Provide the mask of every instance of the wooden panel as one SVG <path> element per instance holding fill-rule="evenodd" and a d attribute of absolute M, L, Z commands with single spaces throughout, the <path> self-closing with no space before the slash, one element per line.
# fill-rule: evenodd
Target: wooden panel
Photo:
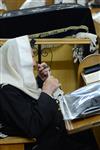
<path fill-rule="evenodd" d="M 73 62 L 72 50 L 73 46 L 69 45 L 60 45 L 60 46 L 52 48 L 46 49 L 45 49 L 47 52 L 47 56 L 42 56 L 42 62 L 47 62 L 47 64 L 49 64 L 51 68 L 52 74 L 53 75 L 58 78 L 62 86 L 62 90 L 63 89 L 65 93 L 70 92 L 76 89 L 76 75 L 75 64 Z M 37 56 L 35 56 L 35 60 L 37 61 Z"/>
<path fill-rule="evenodd" d="M 0 150 L 24 150 L 24 144 L 15 144 L 13 145 L 0 145 Z"/>
<path fill-rule="evenodd" d="M 7 145 L 5 144 L 10 144 L 23 143 L 31 143 L 36 142 L 36 139 L 35 138 L 31 139 L 24 138 L 18 137 L 7 137 L 3 139 L 0 139 L 0 145 L 4 144 Z"/>
<path fill-rule="evenodd" d="M 5 4 L 6 4 L 8 10 L 13 10 L 20 9 L 18 8 L 22 5 L 20 4 L 24 4 L 22 3 L 26 1 L 24 0 L 5 0 Z"/>
<path fill-rule="evenodd" d="M 32 143 L 36 142 L 36 139 L 35 138 L 31 139 L 24 138 L 18 137 L 7 137 L 3 139 L 0 139 L 0 150 L 24 150 L 24 144 L 27 143 Z"/>
<path fill-rule="evenodd" d="M 54 4 L 54 1 L 56 0 L 46 0 L 46 5 L 50 5 Z"/>

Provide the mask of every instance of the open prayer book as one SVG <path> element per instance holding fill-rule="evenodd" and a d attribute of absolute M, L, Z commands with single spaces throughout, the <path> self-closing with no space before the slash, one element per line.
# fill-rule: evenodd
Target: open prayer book
<path fill-rule="evenodd" d="M 68 94 L 64 94 L 62 90 L 58 89 L 58 93 L 57 91 L 54 95 L 55 98 L 59 100 L 60 107 L 63 115 L 64 120 L 72 120 L 80 118 L 82 118 L 90 116 L 97 114 L 100 114 L 100 82 L 94 82 L 96 83 L 92 83 L 85 86 Z"/>

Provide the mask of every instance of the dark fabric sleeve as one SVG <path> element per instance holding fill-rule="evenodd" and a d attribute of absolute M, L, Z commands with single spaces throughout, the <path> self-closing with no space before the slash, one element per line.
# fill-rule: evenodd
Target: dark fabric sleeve
<path fill-rule="evenodd" d="M 39 88 L 42 88 L 43 84 L 44 81 L 38 76 L 36 77 L 37 83 Z"/>
<path fill-rule="evenodd" d="M 38 100 L 36 100 L 30 97 L 18 89 L 12 86 L 8 85 L 1 88 L 0 93 L 0 115 L 1 113 L 0 118 L 4 124 L 3 130 L 4 132 L 5 133 L 9 135 L 20 135 L 28 137 L 37 137 L 41 135 L 48 127 L 51 122 L 53 123 L 53 121 L 56 115 L 57 109 L 58 111 L 58 106 L 56 103 L 54 99 L 53 99 L 48 95 L 42 92 Z"/>

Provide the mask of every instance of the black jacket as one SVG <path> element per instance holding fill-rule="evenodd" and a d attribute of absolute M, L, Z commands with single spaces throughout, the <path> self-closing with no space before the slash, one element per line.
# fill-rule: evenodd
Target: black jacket
<path fill-rule="evenodd" d="M 0 91 L 0 121 L 2 122 L 2 126 L 1 131 L 6 134 L 8 135 L 15 136 L 19 136 L 31 138 L 36 137 L 38 146 L 37 145 L 36 150 L 67 150 L 68 147 L 70 147 L 70 150 L 92 150 L 97 149 L 96 145 L 95 140 L 91 132 L 92 131 L 87 131 L 83 132 L 73 135 L 68 135 L 66 130 L 65 127 L 62 115 L 59 109 L 58 103 L 48 95 L 42 92 L 38 100 L 33 99 L 22 91 L 10 85 L 5 85 L 7 86 L 1 86 Z"/>

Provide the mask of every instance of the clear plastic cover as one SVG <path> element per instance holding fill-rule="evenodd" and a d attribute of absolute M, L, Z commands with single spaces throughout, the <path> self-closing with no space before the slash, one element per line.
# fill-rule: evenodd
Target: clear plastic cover
<path fill-rule="evenodd" d="M 62 95 L 64 94 L 59 94 L 58 98 L 60 103 L 61 110 L 64 118 L 64 120 L 71 120 L 84 117 L 93 115 L 98 114 L 100 114 L 100 82 L 97 82 L 90 84 L 78 89 L 79 90 L 76 90 L 68 94 Z"/>

